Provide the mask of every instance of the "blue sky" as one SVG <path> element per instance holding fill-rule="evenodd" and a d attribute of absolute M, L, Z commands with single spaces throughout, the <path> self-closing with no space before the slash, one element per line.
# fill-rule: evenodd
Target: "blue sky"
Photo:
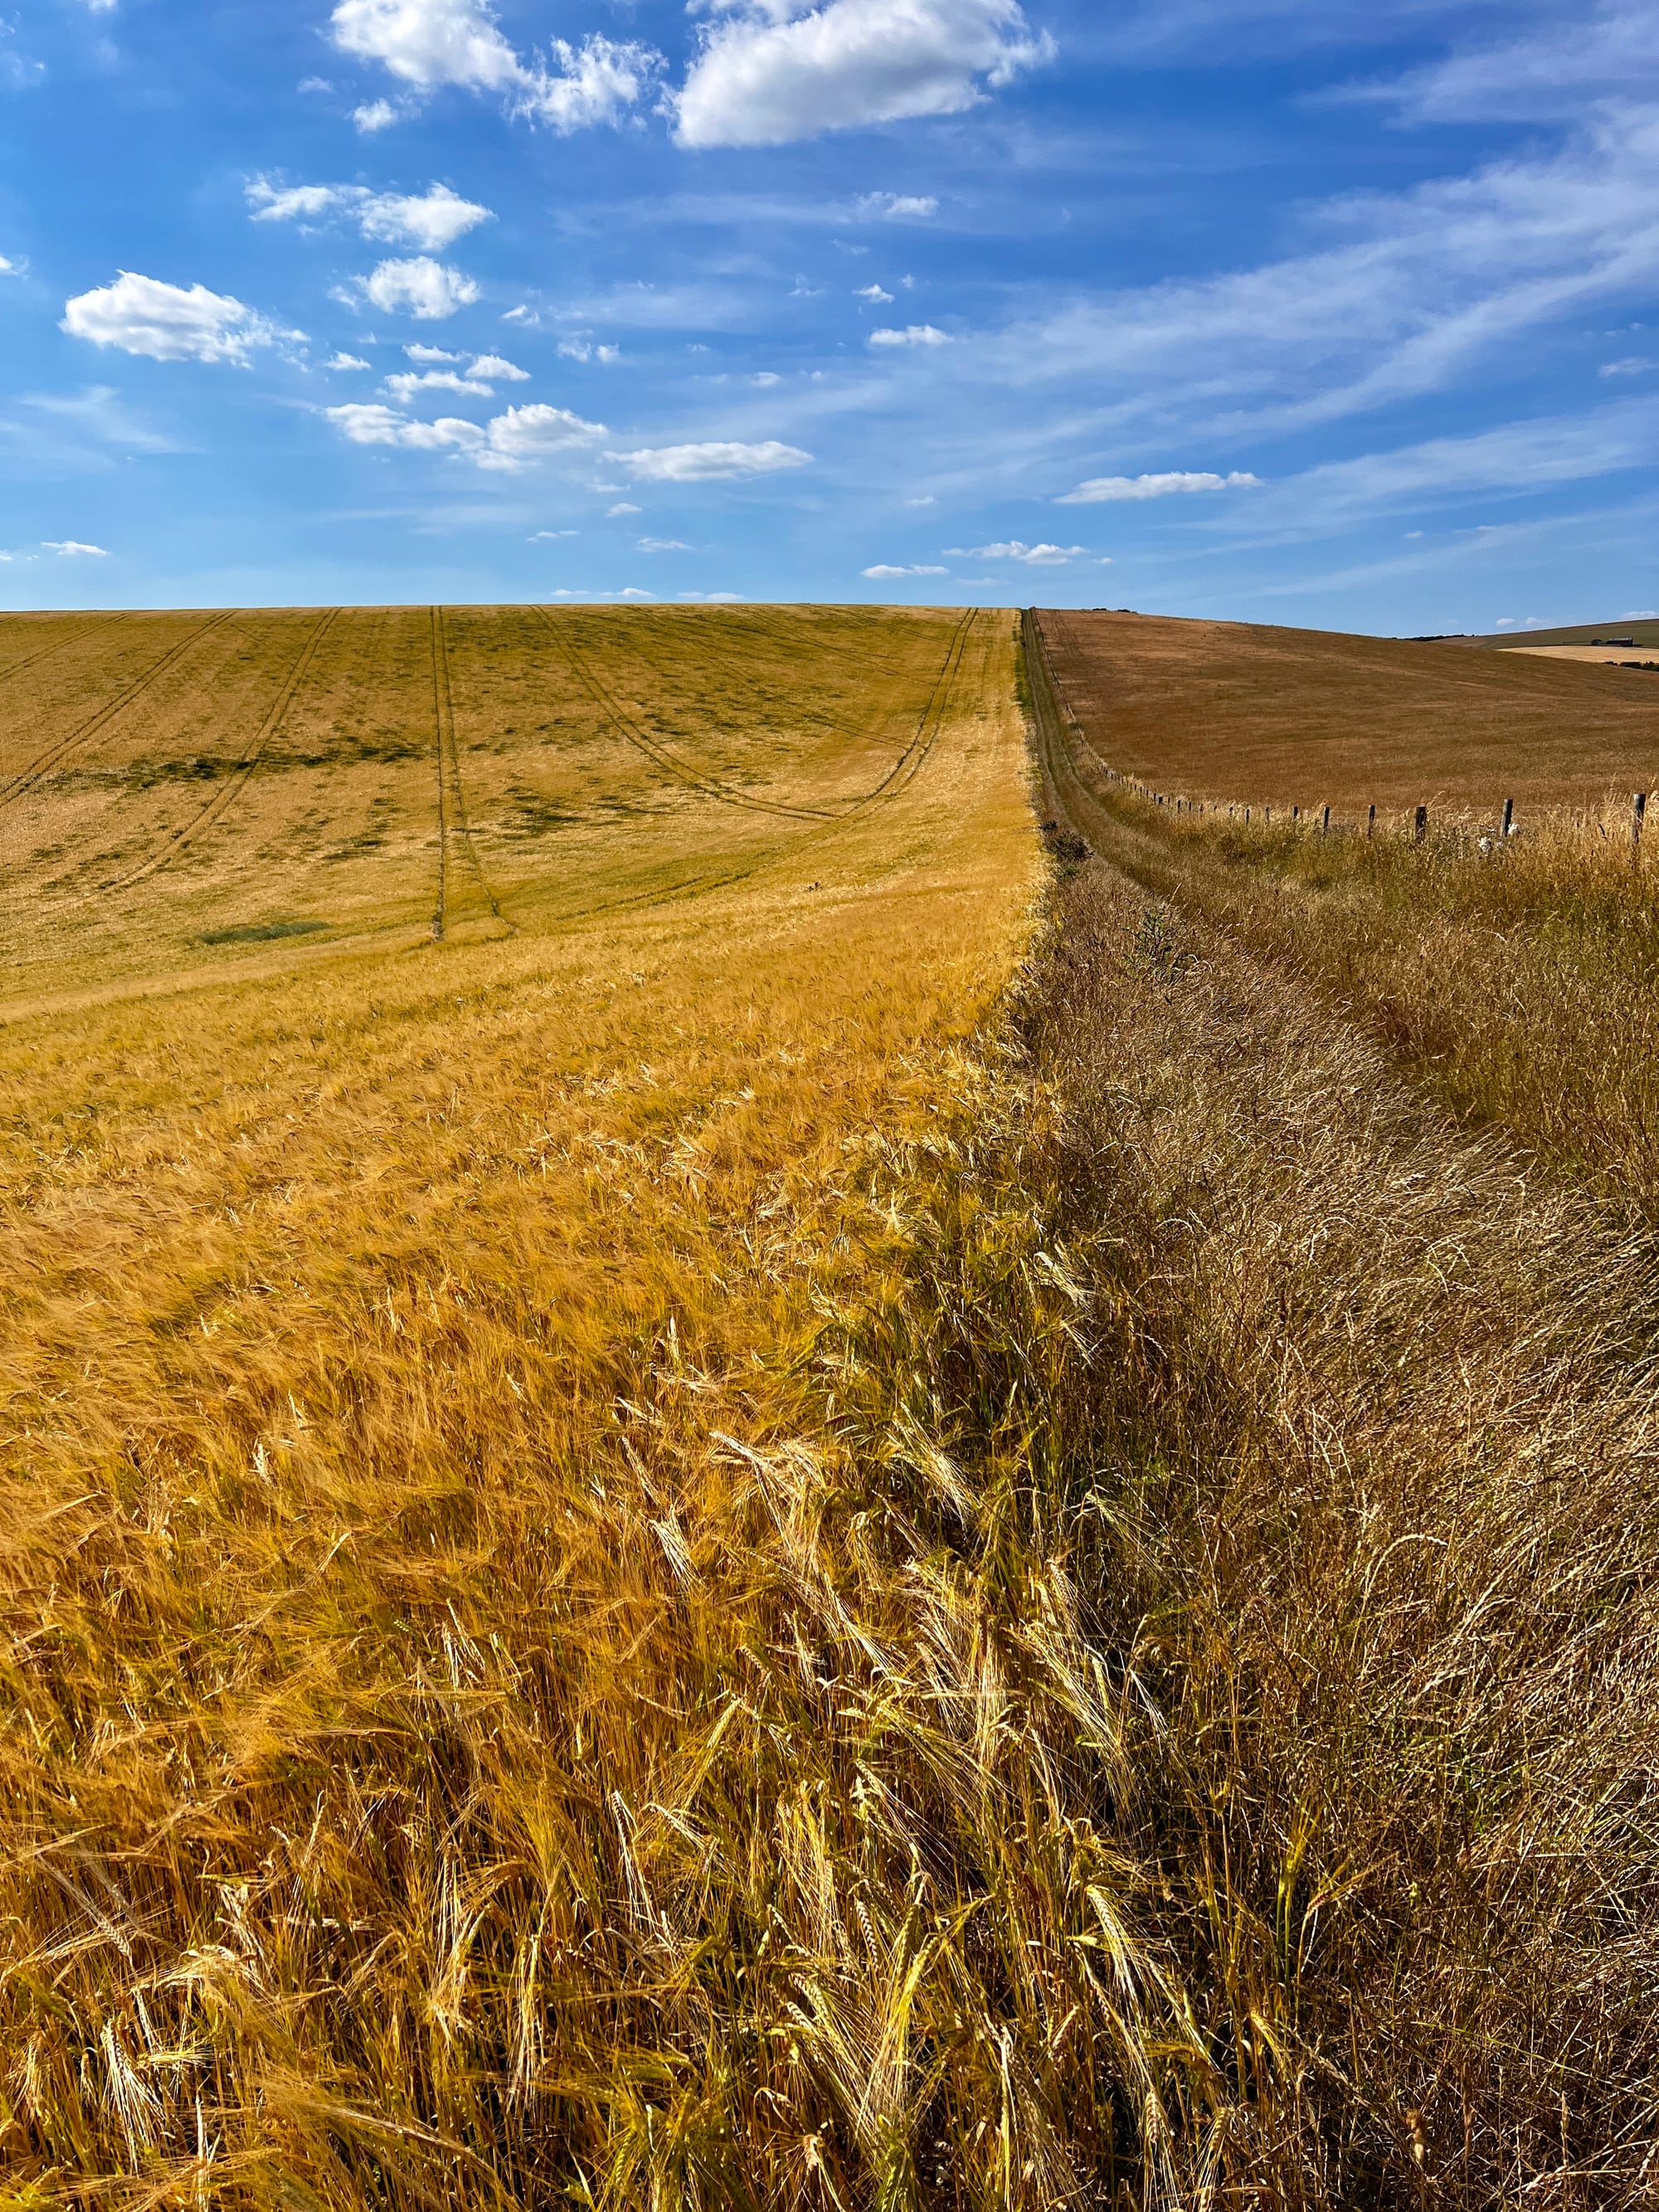
<path fill-rule="evenodd" d="M 1086 604 L 1390 633 L 1599 619 L 1659 607 L 1659 46 L 1646 8 L 1220 0 L 29 0 L 0 16 L 0 597 L 10 607 L 630 598 Z"/>

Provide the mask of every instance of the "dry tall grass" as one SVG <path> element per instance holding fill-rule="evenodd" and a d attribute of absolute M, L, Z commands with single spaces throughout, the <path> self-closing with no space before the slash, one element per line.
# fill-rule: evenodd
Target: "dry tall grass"
<path fill-rule="evenodd" d="M 1116 1768 L 1093 1809 L 1097 1841 L 1119 1862 L 1159 2101 L 1136 2116 L 1135 2203 L 1316 2207 L 1651 2204 L 1659 2066 L 1650 1994 L 1659 1962 L 1659 1863 L 1652 1829 L 1659 1540 L 1654 1340 L 1659 1299 L 1650 1245 L 1620 1243 L 1579 1198 L 1531 1184 L 1491 1140 L 1462 1139 L 1315 995 L 1095 862 L 1067 888 L 1065 941 L 1031 1017 L 1040 1065 L 1066 1101 L 1056 1175 L 1072 1275 L 1092 1292 L 1091 1485 L 1075 1490 L 1066 1567 L 1115 1698 Z"/>
<path fill-rule="evenodd" d="M 1651 1830 L 1659 1498 L 1654 1490 L 1659 1287 L 1650 1232 L 1632 1233 L 1614 1163 L 1633 1160 L 1642 1111 L 1607 1054 L 1616 1005 L 1601 952 L 1629 913 L 1630 881 L 1584 848 L 1510 853 L 1486 872 L 1469 856 L 1240 831 L 1145 805 L 1105 778 L 1055 712 L 1033 670 L 1049 801 L 1103 856 L 1070 870 L 1060 933 L 1028 1012 L 1036 1067 L 1061 1104 L 1048 1180 L 1069 1279 L 1084 1287 L 1094 1390 L 1072 1410 L 1071 1464 L 1092 1467 L 1066 1562 L 1084 1620 L 1121 1697 L 1120 1778 L 1098 1827 L 1134 1875 L 1133 1932 L 1173 1996 L 1155 2118 L 1139 2126 L 1133 2200 L 1310 2207 L 1651 2204 L 1659 2074 L 1649 1995 L 1659 1961 L 1659 1862 Z M 1480 980 L 1516 988 L 1549 939 L 1581 1005 L 1523 1028 L 1498 991 L 1488 1014 L 1510 1083 L 1502 1120 L 1538 1144 L 1531 1166 L 1495 1134 L 1464 1134 L 1407 1073 L 1473 1081 Z M 1443 1060 L 1414 1050 L 1379 1015 L 1387 981 L 1408 1008 L 1419 993 L 1465 1022 Z M 1567 1078 L 1572 1022 L 1586 1056 L 1574 1098 L 1602 1100 L 1600 1134 L 1571 1147 L 1551 1087 Z M 1473 917 L 1480 897 L 1515 901 L 1509 931 Z M 1560 1170 L 1589 1168 L 1595 1200 Z"/>

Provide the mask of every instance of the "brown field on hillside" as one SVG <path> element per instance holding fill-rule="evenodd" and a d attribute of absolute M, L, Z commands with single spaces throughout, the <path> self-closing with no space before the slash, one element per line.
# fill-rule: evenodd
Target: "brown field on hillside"
<path fill-rule="evenodd" d="M 1595 623 L 1521 629 L 1514 628 L 1489 634 L 1461 635 L 1445 640 L 1448 643 L 1485 648 L 1504 649 L 1526 641 L 1540 645 L 1589 645 L 1595 640 L 1611 637 L 1632 639 L 1638 645 L 1650 648 L 1659 647 L 1659 616 L 1613 617 Z"/>
<path fill-rule="evenodd" d="M 1045 611 L 1041 619 L 1060 691 L 1109 765 L 1164 792 L 1237 803 L 1333 807 L 1349 818 L 1374 804 L 1386 812 L 1426 802 L 1453 812 L 1491 813 L 1509 796 L 1521 807 L 1597 805 L 1610 793 L 1659 786 L 1659 684 L 1631 671 L 1555 663 L 1515 653 L 1470 653 L 1448 646 L 1212 622 Z"/>

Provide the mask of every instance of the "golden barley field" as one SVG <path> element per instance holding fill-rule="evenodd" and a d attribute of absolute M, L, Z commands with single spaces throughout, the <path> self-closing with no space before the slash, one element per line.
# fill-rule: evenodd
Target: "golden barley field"
<path fill-rule="evenodd" d="M 799 611 L 598 615 L 508 609 L 15 619 L 3 623 L 4 971 L 0 1015 L 4 1655 L 0 1773 L 0 2149 L 16 2201 L 269 2204 L 688 2203 L 727 2172 L 731 2200 L 829 2202 L 919 2153 L 924 2087 L 904 2064 L 908 1976 L 986 1883 L 968 1832 L 923 1844 L 892 1778 L 921 1764 L 938 1792 L 975 1749 L 957 1699 L 986 1662 L 946 1538 L 969 1508 L 932 1428 L 923 1347 L 890 1401 L 861 1377 L 869 1341 L 904 1329 L 906 1252 L 992 1078 L 969 1048 L 1028 940 L 1037 876 L 1008 616 Z"/>

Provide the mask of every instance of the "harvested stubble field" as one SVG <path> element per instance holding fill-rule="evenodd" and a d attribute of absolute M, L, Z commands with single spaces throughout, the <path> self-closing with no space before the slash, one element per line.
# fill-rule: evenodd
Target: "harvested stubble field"
<path fill-rule="evenodd" d="M 0 2141 L 14 2207 L 615 2208 L 615 2212 L 1220 2212 L 1651 2207 L 1659 2113 L 1656 1280 L 1647 879 L 1577 832 L 1477 864 L 1466 846 L 1245 836 L 1143 805 L 1103 774 L 1117 732 L 1060 715 L 1039 651 L 1023 663 L 1044 804 L 1077 829 L 1041 867 L 1009 617 L 822 611 L 609 615 L 480 610 L 0 623 L 22 711 L 4 742 L 9 995 L 1 1008 L 5 1659 L 0 1675 Z"/>
<path fill-rule="evenodd" d="M 1659 685 L 1644 672 L 1471 650 L 1458 641 L 1398 641 L 1234 623 L 1095 612 L 1046 612 L 1042 622 L 1059 692 L 1088 727 L 1109 731 L 1110 763 L 1122 774 L 1194 799 L 1319 811 L 1328 805 L 1351 821 L 1373 804 L 1387 815 L 1426 802 L 1437 811 L 1493 817 L 1509 797 L 1521 808 L 1593 804 L 1659 782 Z"/>

